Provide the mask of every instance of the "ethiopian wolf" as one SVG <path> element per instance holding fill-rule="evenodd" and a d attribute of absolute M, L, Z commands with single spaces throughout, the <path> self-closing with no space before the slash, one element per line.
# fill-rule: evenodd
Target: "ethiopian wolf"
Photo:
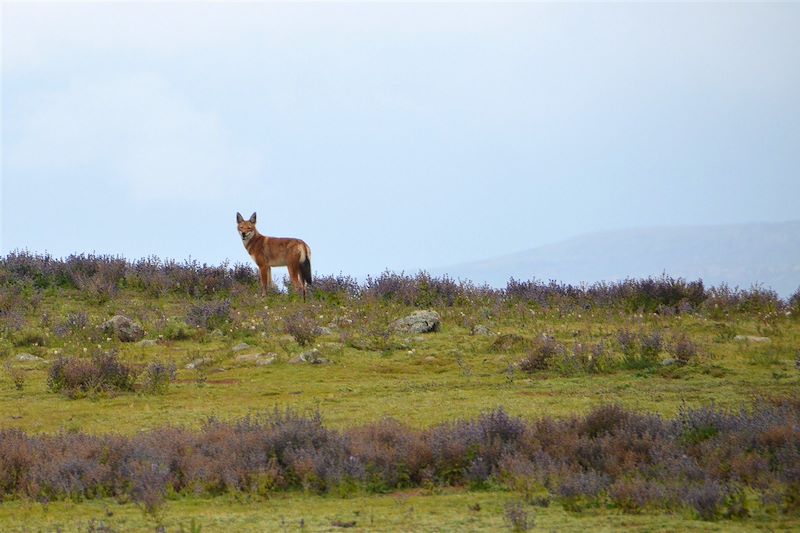
<path fill-rule="evenodd" d="M 259 268 L 262 296 L 272 287 L 271 267 L 287 266 L 292 286 L 303 295 L 305 302 L 308 285 L 312 283 L 310 258 L 311 254 L 310 248 L 303 240 L 295 238 L 284 238 L 270 237 L 260 234 L 256 228 L 256 212 L 247 221 L 237 211 L 237 230 L 247 251 Z"/>

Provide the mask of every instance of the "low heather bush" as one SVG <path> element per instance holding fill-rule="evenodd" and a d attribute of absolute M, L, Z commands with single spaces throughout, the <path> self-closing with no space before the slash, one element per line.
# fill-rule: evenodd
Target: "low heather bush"
<path fill-rule="evenodd" d="M 14 345 L 19 347 L 26 346 L 45 346 L 47 342 L 44 332 L 36 328 L 24 328 L 14 332 L 11 338 Z"/>
<path fill-rule="evenodd" d="M 314 280 L 312 293 L 316 296 L 326 295 L 330 296 L 338 296 L 348 298 L 356 298 L 360 296 L 362 292 L 362 287 L 355 278 L 340 273 L 338 276 L 324 276 L 317 275 Z"/>
<path fill-rule="evenodd" d="M 693 508 L 702 520 L 710 521 L 717 519 L 720 515 L 722 506 L 725 500 L 726 495 L 723 486 L 719 481 L 708 479 L 697 485 L 687 488 L 683 498 L 684 502 Z"/>
<path fill-rule="evenodd" d="M 68 433 L 29 435 L 15 429 L 0 429 L 0 495 L 46 499 L 113 497 L 137 501 L 146 511 L 155 512 L 168 494 L 216 495 L 229 492 L 265 495 L 281 490 L 346 493 L 354 487 L 379 492 L 405 487 L 472 486 L 501 483 L 521 492 L 529 502 L 557 497 L 570 510 L 609 501 L 628 513 L 648 507 L 669 508 L 684 506 L 694 510 L 702 520 L 748 516 L 744 492 L 753 492 L 791 512 L 797 512 L 800 490 L 800 400 L 781 401 L 759 400 L 751 409 L 732 413 L 710 407 L 683 409 L 675 421 L 635 413 L 616 406 L 599 406 L 584 417 L 528 422 L 499 409 L 470 420 L 461 420 L 417 430 L 390 419 L 341 432 L 324 427 L 318 414 L 300 415 L 292 411 L 276 411 L 231 422 L 209 420 L 198 430 L 165 427 L 129 436 Z M 76 371 L 95 375 L 114 364 L 91 365 L 95 360 L 77 360 L 94 368 Z M 53 375 L 65 375 L 65 359 L 55 362 Z"/>
<path fill-rule="evenodd" d="M 446 275 L 440 278 L 436 278 L 423 271 L 414 276 L 409 276 L 402 273 L 398 274 L 387 271 L 376 278 L 368 277 L 361 294 L 371 297 L 400 302 L 406 305 L 421 307 L 442 306 L 453 306 L 457 300 L 482 295 L 484 291 L 466 283 L 457 283 Z"/>
<path fill-rule="evenodd" d="M 587 414 L 579 428 L 580 433 L 587 435 L 594 438 L 612 433 L 622 427 L 630 418 L 632 414 L 617 404 L 609 404 L 594 408 Z"/>
<path fill-rule="evenodd" d="M 557 490 L 558 495 L 566 499 L 576 499 L 581 498 L 594 499 L 604 490 L 610 485 L 610 478 L 606 475 L 593 470 L 579 472 L 566 476 L 562 481 Z"/>
<path fill-rule="evenodd" d="M 566 348 L 551 337 L 547 336 L 542 336 L 536 340 L 531 348 L 529 348 L 526 356 L 519 364 L 519 369 L 524 372 L 531 373 L 548 369 L 554 360 L 559 357 L 563 357 L 566 353 Z"/>
<path fill-rule="evenodd" d="M 591 360 L 586 363 L 586 368 L 588 371 L 593 373 L 605 370 L 607 363 L 607 357 L 605 345 L 602 343 L 596 343 L 591 346 L 590 351 Z"/>
<path fill-rule="evenodd" d="M 412 486 L 420 480 L 419 471 L 426 459 L 419 452 L 423 445 L 418 436 L 406 430 L 407 428 L 394 419 L 384 419 L 375 423 L 348 431 L 346 435 L 350 444 L 351 452 L 363 469 L 362 477 L 365 481 L 369 490 L 377 492 Z"/>
<path fill-rule="evenodd" d="M 131 367 L 119 361 L 115 352 L 98 352 L 90 359 L 86 359 L 71 357 L 62 357 L 58 359 L 51 365 L 48 376 L 48 388 L 53 392 L 62 392 L 70 397 L 77 397 L 93 393 L 104 392 L 129 391 L 133 390 L 135 375 Z"/>
<path fill-rule="evenodd" d="M 93 262 L 89 260 L 78 262 L 69 270 L 69 274 L 75 287 L 79 289 L 89 300 L 98 303 L 104 303 L 113 298 L 117 293 L 121 282 L 124 278 L 126 266 L 125 260 L 106 257 L 102 257 Z"/>
<path fill-rule="evenodd" d="M 186 322 L 182 322 L 170 319 L 163 322 L 163 326 L 161 330 L 161 335 L 168 340 L 185 340 L 191 338 L 193 333 Z"/>
<path fill-rule="evenodd" d="M 10 335 L 18 331 L 24 327 L 25 323 L 25 316 L 18 310 L 14 309 L 10 309 L 4 311 L 0 310 L 0 331 Z"/>
<path fill-rule="evenodd" d="M 600 282 L 589 285 L 573 285 L 550 281 L 510 279 L 504 289 L 476 286 L 466 281 L 456 281 L 446 276 L 435 277 L 425 272 L 414 274 L 385 272 L 360 283 L 347 275 L 317 276 L 313 292 L 315 298 L 337 302 L 356 297 L 378 298 L 418 307 L 444 307 L 462 303 L 494 307 L 521 304 L 526 308 L 556 308 L 562 310 L 590 310 L 596 308 L 614 308 L 630 312 L 679 313 L 706 312 L 713 316 L 734 313 L 766 314 L 789 309 L 797 309 L 800 296 L 794 295 L 786 301 L 781 300 L 775 292 L 758 286 L 743 290 L 722 286 L 706 288 L 701 281 L 689 281 L 664 275 L 658 278 L 628 279 L 617 282 Z M 59 259 L 46 254 L 31 254 L 27 252 L 13 252 L 0 259 L 0 286 L 25 286 L 37 289 L 53 287 L 58 288 L 80 289 L 90 301 L 102 302 L 112 298 L 121 289 L 144 290 L 150 294 L 181 293 L 195 297 L 220 296 L 251 291 L 257 283 L 257 274 L 250 264 L 206 265 L 193 260 L 179 262 L 151 257 L 131 262 L 118 257 L 89 254 L 72 255 Z M 8 310 L 2 307 L 3 296 L 0 290 L 0 317 Z"/>
<path fill-rule="evenodd" d="M 28 291 L 23 291 L 22 287 L 16 285 L 4 286 L 0 284 L 0 332 L 11 333 L 19 330 L 23 328 L 25 324 L 25 313 L 34 310 L 38 305 L 38 296 L 31 296 Z"/>
<path fill-rule="evenodd" d="M 8 375 L 12 381 L 16 390 L 21 391 L 24 389 L 25 381 L 25 373 L 23 369 L 16 367 L 9 361 L 5 361 L 3 365 L 5 371 Z"/>
<path fill-rule="evenodd" d="M 684 406 L 681 406 L 677 422 L 679 425 L 679 435 L 682 441 L 688 445 L 695 445 L 704 441 L 712 438 L 722 431 L 729 430 L 733 428 L 736 422 L 734 417 L 713 407 L 703 407 L 696 409 L 689 409 Z"/>
<path fill-rule="evenodd" d="M 695 360 L 698 354 L 698 346 L 690 339 L 686 333 L 679 333 L 674 336 L 669 347 L 669 352 L 679 364 L 685 365 Z"/>
<path fill-rule="evenodd" d="M 523 501 L 509 501 L 504 506 L 504 517 L 511 530 L 515 532 L 526 532 L 535 526 L 535 522 L 532 516 L 529 516 Z"/>
<path fill-rule="evenodd" d="M 681 307 L 685 309 L 698 307 L 707 297 L 702 281 L 688 282 L 680 278 L 662 277 L 660 278 L 629 279 L 614 283 L 600 282 L 589 285 L 576 286 L 552 281 L 545 283 L 536 280 L 519 281 L 512 278 L 508 283 L 505 292 L 507 297 L 537 304 L 544 307 L 573 303 L 585 309 L 595 306 L 617 305 L 631 311 L 655 312 L 661 308 L 672 308 Z"/>
<path fill-rule="evenodd" d="M 622 510 L 627 513 L 639 513 L 646 507 L 650 505 L 658 505 L 665 500 L 666 492 L 664 488 L 656 482 L 638 477 L 632 478 L 619 478 L 608 487 L 608 492 L 609 498 L 613 504 Z"/>
<path fill-rule="evenodd" d="M 531 343 L 530 339 L 514 333 L 505 333 L 497 336 L 489 347 L 489 351 L 497 353 L 506 353 L 523 351 L 526 347 L 530 347 Z"/>
<path fill-rule="evenodd" d="M 640 353 L 642 360 L 651 361 L 656 361 L 663 348 L 663 342 L 662 335 L 656 331 L 657 332 L 645 333 L 640 333 Z"/>
<path fill-rule="evenodd" d="M 142 386 L 142 390 L 147 393 L 154 394 L 165 394 L 167 391 L 171 382 L 175 380 L 176 376 L 176 366 L 174 362 L 167 363 L 160 361 L 153 361 L 145 368 Z"/>
<path fill-rule="evenodd" d="M 792 315 L 796 318 L 800 317 L 800 286 L 789 298 L 787 303 Z"/>
<path fill-rule="evenodd" d="M 68 313 L 62 322 L 56 325 L 53 330 L 56 335 L 60 337 L 64 337 L 68 335 L 75 334 L 86 329 L 89 324 L 88 315 L 84 312 L 81 311 L 76 313 Z"/>
<path fill-rule="evenodd" d="M 607 365 L 604 345 L 601 343 L 594 343 L 574 342 L 571 353 L 565 350 L 561 353 L 560 357 L 556 360 L 555 365 L 563 374 L 570 375 L 580 372 L 597 373 L 601 372 L 606 369 Z"/>
<path fill-rule="evenodd" d="M 617 342 L 623 355 L 622 364 L 625 368 L 635 369 L 648 368 L 657 364 L 659 356 L 663 348 L 663 340 L 662 335 L 658 332 L 640 332 L 636 334 L 627 329 L 622 329 L 617 332 Z"/>
<path fill-rule="evenodd" d="M 701 307 L 713 316 L 723 316 L 730 313 L 737 312 L 760 314 L 772 312 L 783 309 L 785 304 L 774 291 L 757 286 L 753 286 L 749 289 L 732 289 L 724 284 L 709 288 L 706 293 L 706 298 Z"/>
<path fill-rule="evenodd" d="M 307 346 L 313 343 L 319 335 L 319 327 L 315 319 L 306 312 L 302 311 L 298 311 L 286 317 L 284 321 L 284 326 L 285 332 L 293 337 L 300 346 Z"/>
<path fill-rule="evenodd" d="M 637 353 L 637 339 L 636 335 L 626 328 L 617 331 L 616 339 L 621 351 L 626 358 L 635 358 Z"/>
<path fill-rule="evenodd" d="M 206 302 L 203 302 L 193 305 L 189 310 L 186 317 L 186 323 L 192 326 L 209 330 L 218 329 L 229 323 L 231 318 L 230 314 L 231 302 L 229 299 Z"/>

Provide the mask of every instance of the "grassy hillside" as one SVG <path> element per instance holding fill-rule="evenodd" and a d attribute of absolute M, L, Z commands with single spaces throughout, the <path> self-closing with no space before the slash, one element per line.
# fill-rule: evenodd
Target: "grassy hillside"
<path fill-rule="evenodd" d="M 502 291 L 426 276 L 381 275 L 361 285 L 346 277 L 320 277 L 308 303 L 281 292 L 259 298 L 254 273 L 248 268 L 79 256 L 62 260 L 16 253 L 0 260 L 0 457 L 0 530 L 88 531 L 101 525 L 117 530 L 191 530 L 192 520 L 204 530 L 398 530 L 413 531 L 526 529 L 569 530 L 687 530 L 790 529 L 800 527 L 800 405 L 796 393 L 800 376 L 800 297 L 785 301 L 766 290 L 735 291 L 667 278 L 580 287 L 515 281 Z M 442 317 L 439 332 L 397 332 L 391 323 L 419 309 L 434 309 Z M 122 314 L 142 328 L 143 338 L 125 342 L 103 322 Z M 257 436 L 262 458 L 246 459 Z"/>

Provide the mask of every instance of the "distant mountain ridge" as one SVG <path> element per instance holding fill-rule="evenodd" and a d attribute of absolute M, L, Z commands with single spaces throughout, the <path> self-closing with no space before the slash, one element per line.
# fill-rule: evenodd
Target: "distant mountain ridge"
<path fill-rule="evenodd" d="M 509 278 L 551 280 L 575 284 L 583 282 L 612 281 L 666 274 L 673 277 L 682 277 L 688 280 L 702 279 L 706 285 L 727 284 L 732 287 L 748 288 L 756 283 L 771 288 L 783 297 L 787 297 L 800 287 L 800 221 L 777 223 L 761 223 L 709 226 L 663 227 L 601 232 L 583 235 L 520 252 L 477 261 L 433 269 L 432 273 L 503 287 Z"/>

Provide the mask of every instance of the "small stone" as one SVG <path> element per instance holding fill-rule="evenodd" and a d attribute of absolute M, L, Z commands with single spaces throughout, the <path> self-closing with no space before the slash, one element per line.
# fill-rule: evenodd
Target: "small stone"
<path fill-rule="evenodd" d="M 144 331 L 142 327 L 128 318 L 122 315 L 116 315 L 101 325 L 103 332 L 108 335 L 113 334 L 122 342 L 134 342 L 143 339 L 144 335 Z"/>
<path fill-rule="evenodd" d="M 153 339 L 143 339 L 135 344 L 137 344 L 138 346 L 147 347 L 157 346 L 157 341 Z"/>
<path fill-rule="evenodd" d="M 232 350 L 235 351 L 240 351 L 245 350 L 251 347 L 249 344 L 242 342 L 233 347 Z"/>
<path fill-rule="evenodd" d="M 277 354 L 271 353 L 261 355 L 257 358 L 255 362 L 256 366 L 265 366 L 273 364 L 277 359 Z"/>
<path fill-rule="evenodd" d="M 761 343 L 766 343 L 771 342 L 770 338 L 766 337 L 746 335 L 736 335 L 733 340 L 739 341 Z"/>
<path fill-rule="evenodd" d="M 322 344 L 323 348 L 327 351 L 336 351 L 341 350 L 344 348 L 344 344 L 343 344 L 339 342 L 328 342 Z"/>
<path fill-rule="evenodd" d="M 316 333 L 321 336 L 329 335 L 333 335 L 334 333 L 332 329 L 328 327 L 322 326 L 316 328 Z"/>
<path fill-rule="evenodd" d="M 266 354 L 260 353 L 238 355 L 234 360 L 238 363 L 251 363 L 257 366 L 264 366 L 276 362 L 277 354 L 271 352 Z"/>
<path fill-rule="evenodd" d="M 304 363 L 315 364 L 327 364 L 331 362 L 327 359 L 323 358 L 319 356 L 319 350 L 315 348 L 314 349 L 304 352 L 299 355 L 292 358 L 287 362 L 290 364 L 300 364 Z"/>
<path fill-rule="evenodd" d="M 16 356 L 16 360 L 20 362 L 29 362 L 42 361 L 44 358 L 28 353 L 20 353 Z"/>
<path fill-rule="evenodd" d="M 491 336 L 495 334 L 486 326 L 484 325 L 478 325 L 474 327 L 473 333 L 474 335 L 483 336 Z"/>
<path fill-rule="evenodd" d="M 423 361 L 430 362 L 436 361 L 436 357 L 434 356 L 426 356 Z"/>
<path fill-rule="evenodd" d="M 661 366 L 667 367 L 668 366 L 672 366 L 678 364 L 678 360 L 671 358 L 667 358 L 661 362 Z"/>
<path fill-rule="evenodd" d="M 194 360 L 188 364 L 187 364 L 185 368 L 190 370 L 199 368 L 206 365 L 212 361 L 212 359 L 208 357 L 199 358 Z"/>

